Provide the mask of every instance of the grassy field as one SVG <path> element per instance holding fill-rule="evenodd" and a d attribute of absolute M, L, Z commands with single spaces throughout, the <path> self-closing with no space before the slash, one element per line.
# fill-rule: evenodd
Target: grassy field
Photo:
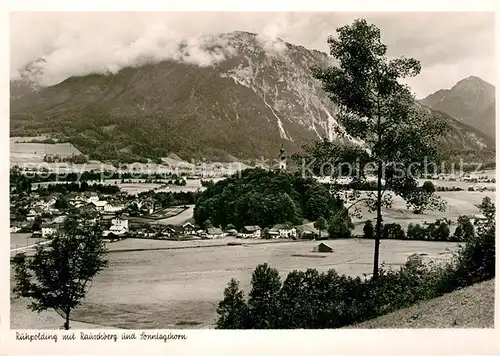
<path fill-rule="evenodd" d="M 278 269 L 282 277 L 294 269 L 316 268 L 322 271 L 333 268 L 340 273 L 356 276 L 372 272 L 373 241 L 352 239 L 328 241 L 335 251 L 330 254 L 315 254 L 311 252 L 318 242 L 311 241 L 265 244 L 247 244 L 239 246 L 214 247 L 153 251 L 145 251 L 114 253 L 109 254 L 110 265 L 95 280 L 86 300 L 73 314 L 73 319 L 82 322 L 121 328 L 203 328 L 214 324 L 218 303 L 222 298 L 223 289 L 231 278 L 239 279 L 244 290 L 248 292 L 251 275 L 257 264 L 265 262 Z M 383 241 L 381 245 L 381 258 L 387 265 L 396 267 L 404 263 L 410 253 L 426 253 L 429 259 L 446 258 L 447 254 L 442 254 L 448 249 L 454 250 L 458 245 L 452 243 L 393 241 Z M 18 320 L 30 325 L 36 325 L 37 314 L 25 310 L 24 301 L 11 300 L 12 307 L 11 318 L 12 328 L 23 327 Z M 120 249 L 120 244 L 132 242 L 125 240 L 112 244 L 114 249 Z M 42 328 L 55 328 L 47 323 L 38 327 Z M 325 257 L 315 258 L 320 255 Z"/>
<path fill-rule="evenodd" d="M 72 154 L 81 154 L 81 152 L 69 143 L 46 144 L 38 143 L 27 143 L 15 142 L 20 140 L 20 138 L 10 138 L 10 158 L 11 164 L 16 164 L 21 165 L 30 163 L 33 164 L 43 163 L 43 157 L 45 153 L 55 155 L 68 156 Z M 22 138 L 22 140 L 29 140 L 29 138 Z"/>
<path fill-rule="evenodd" d="M 432 300 L 423 302 L 407 308 L 355 325 L 347 328 L 367 329 L 372 328 L 376 329 L 389 328 L 494 328 L 495 294 L 495 279 L 489 281 L 483 282 L 448 294 Z"/>

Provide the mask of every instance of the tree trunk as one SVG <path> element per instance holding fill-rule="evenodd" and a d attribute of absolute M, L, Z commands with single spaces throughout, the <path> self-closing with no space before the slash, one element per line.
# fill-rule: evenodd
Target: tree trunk
<path fill-rule="evenodd" d="M 68 311 L 67 313 L 66 311 L 66 316 L 65 320 L 64 327 L 65 330 L 69 330 L 69 323 L 70 311 Z"/>
<path fill-rule="evenodd" d="M 376 230 L 375 239 L 374 256 L 373 275 L 373 279 L 377 279 L 379 270 L 379 251 L 381 234 L 382 212 L 381 214 L 382 192 L 382 164 L 380 161 L 378 165 L 377 176 L 377 211 Z"/>

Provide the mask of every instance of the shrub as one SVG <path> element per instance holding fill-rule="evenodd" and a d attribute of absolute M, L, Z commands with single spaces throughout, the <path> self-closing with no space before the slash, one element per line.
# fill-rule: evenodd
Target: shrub
<path fill-rule="evenodd" d="M 449 226 L 446 222 L 442 221 L 440 222 L 435 224 L 435 228 L 433 232 L 432 239 L 436 241 L 449 241 L 450 239 L 450 231 Z"/>
<path fill-rule="evenodd" d="M 455 240 L 463 242 L 471 240 L 474 238 L 474 227 L 468 216 L 463 215 L 458 218 L 457 222 L 457 226 L 453 235 Z"/>
<path fill-rule="evenodd" d="M 436 190 L 434 184 L 430 181 L 425 181 L 422 187 L 422 190 L 428 193 L 434 193 Z"/>
<path fill-rule="evenodd" d="M 388 239 L 396 239 L 400 240 L 405 239 L 407 238 L 405 233 L 401 225 L 395 223 L 391 223 L 389 224 L 385 224 L 383 227 L 383 232 L 382 234 L 383 238 Z"/>
<path fill-rule="evenodd" d="M 343 211 L 332 216 L 329 222 L 328 231 L 330 237 L 335 238 L 347 238 L 351 237 L 351 233 L 354 228 L 351 219 L 346 211 Z"/>
<path fill-rule="evenodd" d="M 407 229 L 407 238 L 410 240 L 424 240 L 427 234 L 427 230 L 418 224 L 413 225 L 415 224 L 410 223 Z"/>
<path fill-rule="evenodd" d="M 373 224 L 371 220 L 367 220 L 365 223 L 363 228 L 363 232 L 364 238 L 370 239 L 374 239 L 374 228 Z"/>

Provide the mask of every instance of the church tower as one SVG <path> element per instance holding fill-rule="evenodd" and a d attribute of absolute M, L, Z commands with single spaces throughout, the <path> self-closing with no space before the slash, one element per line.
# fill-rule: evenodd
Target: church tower
<path fill-rule="evenodd" d="M 280 151 L 280 153 L 278 159 L 279 164 L 278 169 L 281 171 L 286 171 L 287 169 L 287 161 L 286 163 L 287 157 L 285 151 L 282 144 Z"/>

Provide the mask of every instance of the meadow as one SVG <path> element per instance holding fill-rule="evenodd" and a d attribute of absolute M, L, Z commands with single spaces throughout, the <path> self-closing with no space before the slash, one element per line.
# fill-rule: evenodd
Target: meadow
<path fill-rule="evenodd" d="M 232 278 L 240 280 L 242 288 L 248 293 L 251 275 L 256 265 L 265 262 L 278 269 L 282 277 L 292 270 L 299 269 L 316 268 L 321 271 L 333 268 L 339 273 L 357 276 L 371 273 L 374 241 L 356 239 L 327 241 L 334 249 L 333 253 L 322 254 L 312 252 L 318 242 L 312 241 L 261 244 L 251 243 L 242 245 L 166 250 L 127 251 L 118 252 L 121 241 L 112 244 L 116 252 L 109 254 L 109 267 L 96 277 L 84 303 L 73 312 L 72 320 L 109 327 L 130 329 L 173 328 L 205 328 L 214 326 L 217 307 L 227 282 Z M 424 259 L 437 260 L 447 259 L 458 244 L 452 243 L 409 241 L 383 241 L 381 247 L 381 260 L 389 267 L 397 267 L 404 263 L 411 253 L 422 253 Z M 25 309 L 26 301 L 11 299 L 11 328 L 58 328 L 47 320 L 57 320 L 52 311 L 38 315 Z"/>
<path fill-rule="evenodd" d="M 70 143 L 65 143 L 47 144 L 39 143 L 21 142 L 24 141 L 28 141 L 32 139 L 42 139 L 45 137 L 27 137 L 23 138 L 15 137 L 10 137 L 10 158 L 11 164 L 23 165 L 26 164 L 39 164 L 43 163 L 44 154 L 67 156 L 74 154 L 75 155 L 82 153 Z"/>

